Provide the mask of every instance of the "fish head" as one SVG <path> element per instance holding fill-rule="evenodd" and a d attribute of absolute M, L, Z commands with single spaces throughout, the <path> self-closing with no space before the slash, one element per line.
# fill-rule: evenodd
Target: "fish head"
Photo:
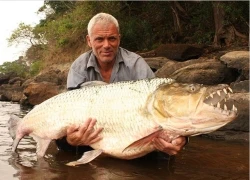
<path fill-rule="evenodd" d="M 209 133 L 216 130 L 230 122 L 236 118 L 237 114 L 237 109 L 234 104 L 233 101 L 229 99 L 232 90 L 227 86 L 221 88 L 216 90 L 211 86 L 205 86 L 201 84 L 189 84 L 179 83 L 173 82 L 175 83 L 161 85 L 152 95 L 150 98 L 149 103 L 150 108 L 148 109 L 162 127 L 166 130 L 176 134 L 177 135 L 187 136 L 203 134 Z"/>

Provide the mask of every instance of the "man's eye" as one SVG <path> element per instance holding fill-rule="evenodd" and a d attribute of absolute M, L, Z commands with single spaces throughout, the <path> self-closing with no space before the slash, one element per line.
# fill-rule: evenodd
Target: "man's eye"
<path fill-rule="evenodd" d="M 96 38 L 96 41 L 103 41 L 103 38 Z"/>
<path fill-rule="evenodd" d="M 116 37 L 110 37 L 109 40 L 111 41 L 115 41 L 116 39 Z"/>

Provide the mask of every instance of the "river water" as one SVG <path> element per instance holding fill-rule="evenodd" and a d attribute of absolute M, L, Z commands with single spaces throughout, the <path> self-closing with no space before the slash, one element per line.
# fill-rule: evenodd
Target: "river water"
<path fill-rule="evenodd" d="M 166 159 L 139 159 L 127 161 L 105 157 L 100 157 L 88 164 L 75 167 L 69 167 L 64 164 L 77 159 L 80 157 L 70 153 L 58 151 L 54 143 L 51 144 L 44 158 L 38 160 L 35 153 L 36 145 L 32 138 L 27 137 L 22 140 L 18 147 L 18 156 L 11 153 L 12 138 L 9 136 L 7 124 L 10 114 L 15 114 L 21 118 L 27 111 L 20 109 L 19 104 L 4 102 L 0 102 L 0 179 L 7 180 L 17 179 L 28 180 L 58 179 L 63 180 L 79 179 L 86 180 L 249 180 L 249 147 L 248 142 L 238 141 L 234 141 L 214 140 L 203 137 L 191 137 L 190 142 L 177 156 Z"/>

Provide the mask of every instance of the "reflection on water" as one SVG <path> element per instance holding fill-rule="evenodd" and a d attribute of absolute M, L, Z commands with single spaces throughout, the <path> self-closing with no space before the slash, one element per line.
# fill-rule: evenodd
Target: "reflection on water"
<path fill-rule="evenodd" d="M 23 138 L 18 147 L 18 154 L 11 154 L 11 148 L 12 140 L 8 133 L 7 123 L 10 114 L 15 114 L 22 117 L 24 112 L 20 109 L 19 104 L 13 104 L 6 102 L 0 102 L 0 179 L 20 179 L 24 180 L 37 179 L 71 179 L 94 180 L 182 180 L 223 180 L 227 179 L 236 180 L 249 180 L 249 150 L 248 143 L 244 142 L 222 141 L 217 141 L 200 137 L 192 137 L 190 142 L 183 151 L 174 158 L 157 160 L 155 159 L 147 159 L 143 158 L 129 161 L 110 158 L 108 157 L 99 157 L 89 164 L 76 167 L 69 167 L 65 165 L 68 162 L 78 159 L 79 156 L 61 151 L 57 151 L 55 144 L 51 143 L 45 157 L 38 160 L 35 153 L 36 147 L 35 142 L 30 137 Z"/>

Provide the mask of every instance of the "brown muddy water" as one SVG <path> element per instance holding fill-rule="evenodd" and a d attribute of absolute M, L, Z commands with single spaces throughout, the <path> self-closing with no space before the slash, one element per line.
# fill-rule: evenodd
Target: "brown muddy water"
<path fill-rule="evenodd" d="M 49 179 L 82 180 L 249 180 L 249 147 L 248 142 L 238 141 L 234 141 L 214 140 L 203 137 L 191 137 L 190 142 L 177 156 L 166 159 L 139 159 L 127 161 L 105 157 L 100 157 L 88 164 L 75 167 L 69 167 L 64 164 L 77 159 L 80 157 L 73 154 L 58 151 L 52 142 L 44 158 L 37 160 L 35 152 L 35 142 L 29 137 L 23 139 L 18 146 L 18 156 L 12 155 L 11 150 L 12 140 L 8 132 L 7 123 L 10 114 L 15 114 L 22 117 L 26 112 L 20 110 L 19 104 L 14 104 L 7 102 L 0 102 L 0 179 L 7 180 L 17 179 L 26 180 L 51 180 Z"/>

